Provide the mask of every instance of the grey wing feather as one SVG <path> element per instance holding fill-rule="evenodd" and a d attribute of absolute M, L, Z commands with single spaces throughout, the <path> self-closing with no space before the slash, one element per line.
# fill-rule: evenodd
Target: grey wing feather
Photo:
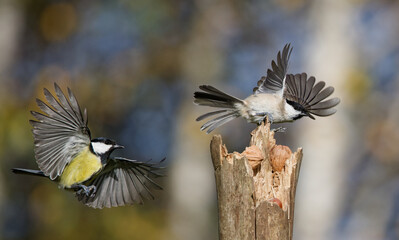
<path fill-rule="evenodd" d="M 163 175 L 158 172 L 163 168 L 158 166 L 164 159 L 157 164 L 140 162 L 124 158 L 117 157 L 112 159 L 111 159 L 103 171 L 83 184 L 90 185 L 94 185 L 97 190 L 94 196 L 90 197 L 82 193 L 76 192 L 76 195 L 79 201 L 90 207 L 96 208 L 113 207 L 135 204 L 142 204 L 144 199 L 155 199 L 151 192 L 153 188 L 161 190 L 163 188 L 152 179 Z"/>
<path fill-rule="evenodd" d="M 334 88 L 330 86 L 331 87 L 328 87 L 324 89 L 320 92 L 319 93 L 319 94 L 315 96 L 313 100 L 310 103 L 309 101 L 309 105 L 313 105 L 316 104 L 330 96 L 334 91 Z"/>
<path fill-rule="evenodd" d="M 326 83 L 322 81 L 317 83 L 316 84 L 312 89 L 310 94 L 308 98 L 308 100 L 309 102 L 313 100 L 320 91 L 324 88 L 325 84 Z"/>
<path fill-rule="evenodd" d="M 286 87 L 284 91 L 284 97 L 289 101 L 297 103 L 296 107 L 300 106 L 301 110 L 307 112 L 310 116 L 313 114 L 319 116 L 329 116 L 335 113 L 336 109 L 332 108 L 340 103 L 340 98 L 334 98 L 326 100 L 324 99 L 328 98 L 334 92 L 334 88 L 330 86 L 331 87 L 324 88 L 326 84 L 322 81 L 315 83 L 315 79 L 313 76 L 308 78 L 306 73 L 293 75 L 291 74 L 287 74 Z"/>
<path fill-rule="evenodd" d="M 69 100 L 72 105 L 72 108 L 77 116 L 79 117 L 77 118 L 82 118 L 81 114 L 81 110 L 79 105 L 72 91 L 68 88 L 68 92 Z M 83 122 L 86 127 L 88 124 L 88 118 L 87 109 L 85 108 L 83 112 Z M 87 129 L 88 131 L 88 128 Z"/>
<path fill-rule="evenodd" d="M 314 110 L 311 112 L 315 115 L 320 116 L 329 116 L 334 114 L 335 112 L 336 114 L 336 109 L 332 109 L 330 108 L 328 109 Z"/>
<path fill-rule="evenodd" d="M 78 123 L 81 121 L 82 121 L 80 108 L 76 109 L 80 112 L 78 113 L 76 113 L 76 111 L 72 108 L 71 103 L 67 100 L 65 95 L 62 92 L 58 85 L 55 85 L 55 91 L 58 98 L 62 105 L 61 109 L 62 109 L 66 112 L 67 116 L 71 118 L 72 119 L 74 123 Z M 80 118 L 79 120 L 79 115 L 80 113 Z"/>
<path fill-rule="evenodd" d="M 279 51 L 277 55 L 277 63 L 273 60 L 271 64 L 272 68 L 267 70 L 267 76 L 265 77 L 263 76 L 258 82 L 257 86 L 253 90 L 254 94 L 263 93 L 274 93 L 281 90 L 284 85 L 284 81 L 286 74 L 288 66 L 289 59 L 292 51 L 290 44 L 286 44 L 281 52 Z"/>
<path fill-rule="evenodd" d="M 304 99 L 307 99 L 309 96 L 313 88 L 315 81 L 315 77 L 311 76 L 306 82 L 306 89 L 304 97 Z"/>
<path fill-rule="evenodd" d="M 310 109 L 314 110 L 318 110 L 330 108 L 333 106 L 335 106 L 339 104 L 340 100 L 337 98 L 333 98 L 322 102 L 320 102 L 311 106 Z"/>
<path fill-rule="evenodd" d="M 286 77 L 286 91 L 287 91 L 293 94 L 294 96 L 295 94 L 295 88 L 294 90 L 295 83 L 294 85 L 295 81 L 295 76 L 291 74 L 288 74 Z"/>
<path fill-rule="evenodd" d="M 81 111 L 77 102 L 70 90 L 68 92 L 70 103 L 57 84 L 55 82 L 54 86 L 58 100 L 45 88 L 44 93 L 48 103 L 47 104 L 37 98 L 37 103 L 39 107 L 45 114 L 40 113 L 33 111 L 31 113 L 37 120 L 29 120 L 33 127 L 32 131 L 34 136 L 34 148 L 36 160 L 41 171 L 52 180 L 61 175 L 66 165 L 84 148 L 90 144 L 90 132 L 87 126 L 87 113 L 85 110 L 85 120 L 83 117 Z"/>
<path fill-rule="evenodd" d="M 300 83 L 300 87 L 301 91 L 300 89 L 301 95 L 300 93 L 300 98 L 305 99 L 306 91 L 306 86 L 307 84 L 306 79 L 307 81 L 306 77 L 302 77 Z"/>

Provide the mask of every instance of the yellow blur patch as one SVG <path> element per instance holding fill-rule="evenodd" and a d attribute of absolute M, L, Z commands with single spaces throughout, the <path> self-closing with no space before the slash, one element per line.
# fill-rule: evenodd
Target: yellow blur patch
<path fill-rule="evenodd" d="M 61 176 L 60 185 L 68 188 L 77 183 L 81 183 L 87 180 L 94 174 L 99 171 L 102 167 L 101 161 L 99 157 L 98 157 L 90 151 L 89 147 L 86 147 L 83 151 L 66 166 Z"/>
<path fill-rule="evenodd" d="M 72 34 L 76 28 L 78 23 L 77 14 L 75 7 L 71 4 L 66 2 L 59 3 L 55 3 L 48 6 L 44 9 L 40 16 L 40 29 L 43 36 L 45 40 L 52 42 L 58 42 L 64 40 Z"/>
<path fill-rule="evenodd" d="M 347 81 L 343 81 L 345 82 L 344 88 L 342 88 L 346 90 L 346 93 L 349 97 L 346 102 L 346 103 L 350 103 L 353 105 L 355 105 L 363 101 L 367 98 L 369 98 L 372 87 L 373 89 L 372 83 L 372 79 L 367 75 L 365 71 L 358 69 L 359 70 L 354 70 L 349 72 L 347 77 Z"/>

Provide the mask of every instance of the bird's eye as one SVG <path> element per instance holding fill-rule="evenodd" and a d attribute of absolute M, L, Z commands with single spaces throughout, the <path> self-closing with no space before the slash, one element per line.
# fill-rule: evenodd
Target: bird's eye
<path fill-rule="evenodd" d="M 108 138 L 105 142 L 105 144 L 110 145 L 111 145 L 111 142 Z"/>

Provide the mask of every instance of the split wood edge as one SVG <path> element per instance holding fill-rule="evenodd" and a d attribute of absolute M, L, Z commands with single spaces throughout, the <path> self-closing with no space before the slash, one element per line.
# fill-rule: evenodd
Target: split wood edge
<path fill-rule="evenodd" d="M 270 130 L 270 123 L 262 124 L 251 133 L 252 137 L 249 146 L 241 153 L 235 152 L 229 153 L 220 135 L 214 135 L 211 144 L 211 158 L 214 166 L 218 201 L 219 223 L 219 240 L 242 239 L 292 239 L 294 209 L 296 188 L 302 157 L 302 147 L 293 154 L 287 146 L 277 145 L 274 136 L 274 132 Z"/>

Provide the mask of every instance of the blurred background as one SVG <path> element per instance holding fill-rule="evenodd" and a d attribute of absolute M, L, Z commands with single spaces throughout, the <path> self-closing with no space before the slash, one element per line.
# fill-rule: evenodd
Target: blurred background
<path fill-rule="evenodd" d="M 117 0 L 113 1 L 75 0 L 71 1 L 53 0 L 0 0 L 0 239 L 199 239 L 217 239 L 217 213 L 214 177 L 209 151 L 209 143 L 212 136 L 199 131 L 201 124 L 194 119 L 210 109 L 193 105 L 193 94 L 200 84 L 211 84 L 241 98 L 248 96 L 284 44 L 290 42 L 294 48 L 290 61 L 289 73 L 306 72 L 336 88 L 334 95 L 342 98 L 336 115 L 314 121 L 308 118 L 284 125 L 288 131 L 277 135 L 279 144 L 304 148 L 304 156 L 298 185 L 293 239 L 399 239 L 399 58 L 399 1 L 344 0 L 220 1 L 202 0 Z M 33 139 L 28 121 L 31 117 L 29 111 L 36 110 L 35 97 L 43 98 L 43 86 L 53 90 L 53 82 L 72 89 L 82 106 L 88 109 L 92 137 L 107 136 L 126 146 L 120 155 L 140 160 L 152 159 L 156 161 L 166 156 L 167 177 L 159 180 L 166 190 L 156 193 L 157 201 L 147 201 L 145 205 L 96 210 L 84 206 L 75 199 L 72 193 L 59 190 L 56 184 L 45 179 L 12 175 L 10 167 L 36 168 L 33 150 Z M 230 152 L 243 150 L 248 145 L 253 124 L 237 119 L 214 131 L 222 136 Z"/>

